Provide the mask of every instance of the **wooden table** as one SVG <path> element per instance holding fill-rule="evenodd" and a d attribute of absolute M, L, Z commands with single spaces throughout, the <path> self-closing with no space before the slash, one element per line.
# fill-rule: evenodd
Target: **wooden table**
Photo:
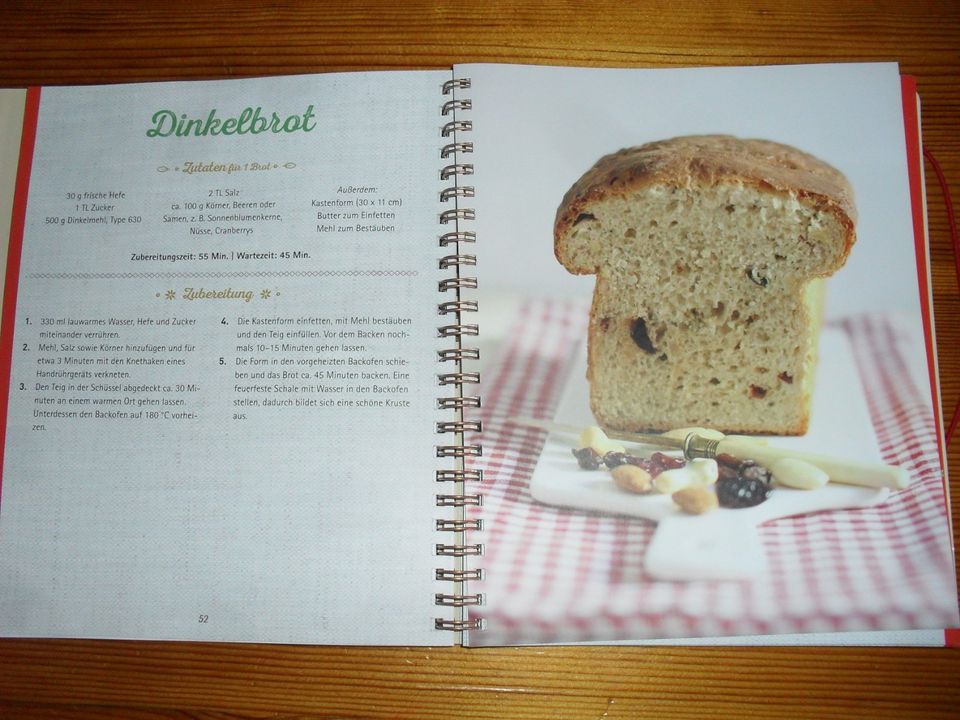
<path fill-rule="evenodd" d="M 954 2 L 808 0 L 805 4 L 726 0 L 711 2 L 514 2 L 497 6 L 479 2 L 272 2 L 50 3 L 9 1 L 0 5 L 0 86 L 224 77 L 366 69 L 447 67 L 456 62 L 509 62 L 639 67 L 870 60 L 895 60 L 920 83 L 925 145 L 939 160 L 960 201 L 960 11 Z M 520 648 L 491 650 L 216 645 L 150 642 L 0 640 L 0 718 L 322 718 L 335 717 L 447 718 L 456 716 L 493 718 L 776 717 L 956 717 L 960 710 L 960 651 L 923 649 L 635 648 L 609 647 Z M 928 165 L 929 214 L 943 403 L 948 415 L 960 399 L 960 306 L 943 200 Z M 954 527 L 959 527 L 960 491 L 953 489 Z M 949 454 L 954 467 L 960 468 L 959 440 Z"/>

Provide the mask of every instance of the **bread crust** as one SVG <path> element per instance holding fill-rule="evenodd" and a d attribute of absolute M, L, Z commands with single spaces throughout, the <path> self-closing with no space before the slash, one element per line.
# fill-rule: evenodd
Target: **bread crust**
<path fill-rule="evenodd" d="M 556 213 L 554 247 L 557 259 L 573 274 L 597 273 L 590 316 L 587 372 L 592 412 L 601 425 L 610 429 L 644 432 L 711 422 L 724 432 L 802 434 L 808 429 L 812 396 L 812 377 L 821 317 L 820 305 L 812 303 L 811 289 L 821 285 L 818 279 L 831 275 L 845 263 L 855 239 L 856 214 L 852 187 L 839 171 L 810 154 L 776 142 L 719 135 L 679 137 L 624 149 L 602 158 L 575 183 L 565 195 Z M 723 388 L 679 384 L 669 390 L 665 378 L 674 384 L 673 353 L 658 342 L 655 349 L 644 325 L 638 341 L 633 326 L 639 315 L 606 308 L 603 301 L 640 292 L 635 278 L 618 285 L 614 279 L 624 264 L 624 246 L 640 249 L 656 254 L 661 248 L 650 243 L 670 243 L 671 231 L 665 227 L 645 240 L 632 227 L 623 232 L 623 246 L 618 233 L 591 232 L 591 220 L 616 222 L 623 207 L 665 196 L 661 189 L 685 191 L 687 197 L 729 186 L 734 194 L 744 189 L 784 202 L 767 206 L 804 208 L 806 218 L 832 218 L 830 233 L 802 233 L 809 252 L 814 234 L 822 237 L 818 263 L 795 275 L 798 312 L 810 313 L 796 337 L 806 347 L 807 359 L 788 360 L 774 381 L 776 388 L 794 387 L 789 396 L 782 395 L 776 418 L 765 412 L 744 411 L 743 394 L 749 387 L 748 404 L 765 397 L 774 375 L 766 366 L 752 371 L 767 376 L 768 382 L 753 384 L 749 369 L 727 381 Z M 654 373 L 662 384 L 649 389 L 655 402 L 648 404 L 637 382 L 619 392 L 625 382 L 621 373 L 610 371 L 611 366 Z M 704 412 L 689 410 L 689 403 L 678 402 L 676 412 L 662 408 L 663 392 L 694 393 L 704 400 Z M 687 332 L 682 320 L 670 319 L 657 330 L 661 333 Z M 726 348 L 727 362 L 740 365 L 739 341 L 734 349 Z M 754 317 L 741 318 L 738 312 L 732 320 L 743 333 Z M 707 308 L 718 308 L 722 318 L 725 304 L 711 295 Z M 732 399 L 726 413 L 707 408 Z M 748 242 L 760 242 L 765 233 L 752 230 Z M 654 359 L 670 371 L 665 375 L 648 364 Z M 761 289 L 767 286 L 766 277 L 760 282 L 748 273 L 751 281 Z M 657 312 L 647 307 L 642 315 L 648 319 Z M 586 233 L 574 226 L 586 220 Z M 631 413 L 633 404 L 644 412 Z M 699 367 L 696 359 L 685 367 Z M 628 334 L 633 343 L 623 345 Z M 639 272 L 651 276 L 648 267 Z M 772 244 L 778 236 L 768 235 Z"/>
<path fill-rule="evenodd" d="M 573 262 L 565 244 L 569 231 L 591 204 L 609 197 L 623 197 L 654 185 L 684 187 L 737 183 L 754 186 L 761 191 L 794 196 L 799 200 L 836 216 L 844 229 L 844 245 L 837 268 L 845 262 L 855 240 L 856 211 L 852 187 L 843 174 L 818 158 L 788 145 L 761 139 L 742 139 L 727 135 L 700 135 L 677 137 L 623 149 L 603 157 L 574 184 L 564 196 L 556 214 L 554 229 L 554 252 L 558 260 L 573 274 L 597 273 L 598 267 L 586 267 Z"/>

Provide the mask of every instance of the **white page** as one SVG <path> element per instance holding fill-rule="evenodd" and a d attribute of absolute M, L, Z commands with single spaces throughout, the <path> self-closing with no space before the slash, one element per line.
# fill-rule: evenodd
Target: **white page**
<path fill-rule="evenodd" d="M 435 458 L 437 315 L 436 213 L 439 88 L 449 72 L 328 75 L 203 83 L 43 89 L 24 235 L 0 510 L 0 633 L 13 636 L 61 636 L 363 644 L 446 644 L 449 635 L 434 629 Z"/>

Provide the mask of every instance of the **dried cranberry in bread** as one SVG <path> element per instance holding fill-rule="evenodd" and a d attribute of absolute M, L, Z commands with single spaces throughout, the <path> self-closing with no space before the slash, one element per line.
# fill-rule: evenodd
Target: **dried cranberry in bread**
<path fill-rule="evenodd" d="M 626 149 L 602 158 L 569 189 L 556 213 L 554 254 L 572 274 L 597 274 L 590 319 L 588 376 L 593 413 L 603 427 L 634 431 L 701 425 L 730 432 L 803 434 L 808 425 L 822 303 L 822 279 L 842 267 L 854 242 L 856 213 L 850 184 L 840 172 L 807 153 L 770 141 L 714 135 L 680 137 Z"/>

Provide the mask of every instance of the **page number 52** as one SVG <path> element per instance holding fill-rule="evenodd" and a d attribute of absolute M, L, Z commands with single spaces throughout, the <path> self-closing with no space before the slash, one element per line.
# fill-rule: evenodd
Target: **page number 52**
<path fill-rule="evenodd" d="M 198 617 L 198 621 L 200 624 L 204 624 L 208 623 L 209 617 L 207 614 L 200 614 Z"/>

